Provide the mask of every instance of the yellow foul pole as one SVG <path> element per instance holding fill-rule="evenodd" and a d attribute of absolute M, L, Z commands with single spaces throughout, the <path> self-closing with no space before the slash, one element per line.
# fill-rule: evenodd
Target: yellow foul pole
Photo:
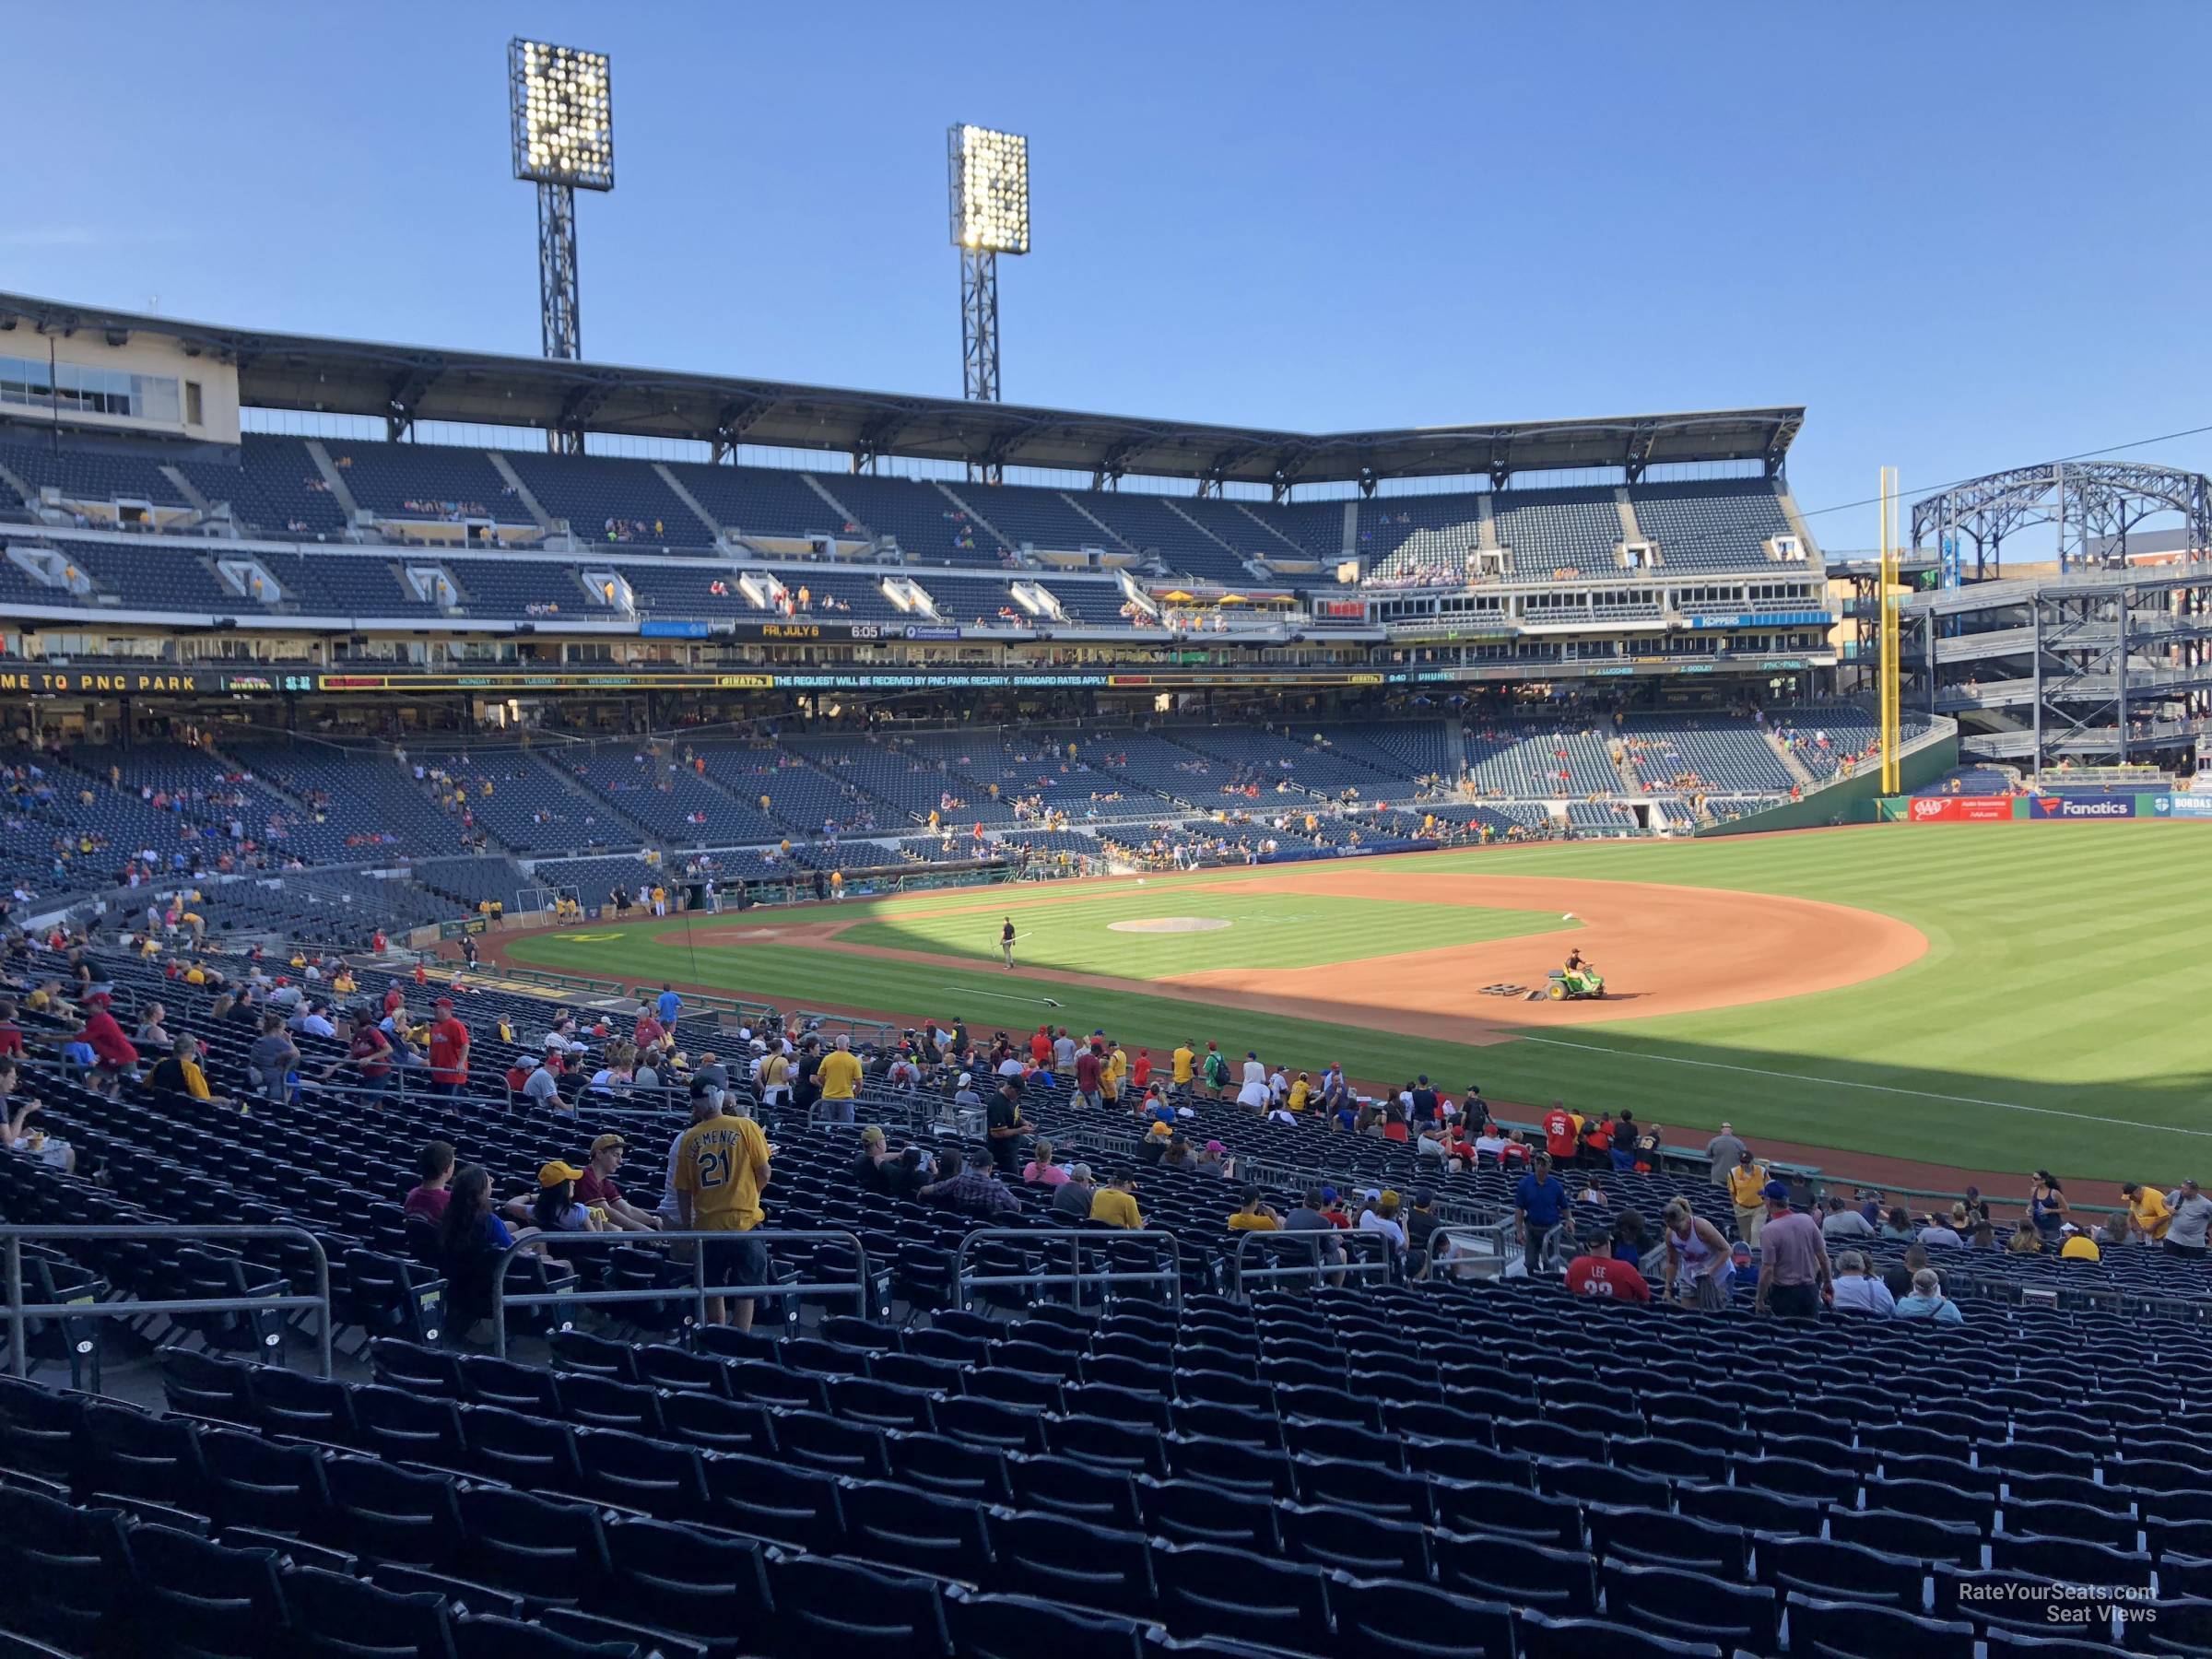
<path fill-rule="evenodd" d="M 1897 484 L 1896 468 L 1883 467 L 1880 473 L 1880 555 L 1879 709 L 1882 794 L 1892 796 L 1901 794 L 1900 742 L 1900 588 L 1895 516 Z"/>

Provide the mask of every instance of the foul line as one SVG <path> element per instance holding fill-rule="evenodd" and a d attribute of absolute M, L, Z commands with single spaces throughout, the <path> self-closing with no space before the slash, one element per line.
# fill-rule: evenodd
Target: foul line
<path fill-rule="evenodd" d="M 1514 1039 L 1545 1045 L 1603 1053 L 1619 1058 L 1667 1063 L 1808 1084 L 1881 1092 L 2051 1116 L 2141 1131 L 2212 1137 L 2212 1130 L 2186 1128 L 2018 1103 L 1883 1085 L 1680 1057 L 1660 1053 L 1635 1053 L 1615 1047 L 1524 1034 Z"/>

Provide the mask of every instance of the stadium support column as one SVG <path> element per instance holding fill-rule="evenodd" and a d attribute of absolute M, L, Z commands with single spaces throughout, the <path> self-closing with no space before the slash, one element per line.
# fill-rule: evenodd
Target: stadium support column
<path fill-rule="evenodd" d="M 2030 606 L 2031 639 L 2032 749 L 2030 758 L 2032 771 L 2037 782 L 2043 769 L 2044 689 L 2044 657 L 2043 636 L 2044 603 L 2041 594 L 2030 595 Z"/>
<path fill-rule="evenodd" d="M 2125 765 L 2129 759 L 2128 702 L 2126 677 L 2128 669 L 2130 606 L 2128 591 L 2124 588 L 2117 593 L 2116 627 L 2116 641 L 2114 658 L 2115 697 L 2116 701 L 2115 730 L 2119 751 L 2117 759 L 2119 764 Z"/>
<path fill-rule="evenodd" d="M 1881 793 L 1891 797 L 1901 793 L 1899 707 L 1900 664 L 1897 544 L 1894 530 L 1895 506 L 1895 469 L 1884 466 L 1880 474 L 1880 592 L 1879 720 Z M 1932 652 L 1926 667 L 1932 676 L 1936 670 Z"/>
<path fill-rule="evenodd" d="M 999 311 L 996 253 L 962 248 L 959 254 L 962 327 L 963 395 L 966 399 L 995 403 L 1001 400 Z M 979 467 L 982 482 L 994 485 L 1003 481 L 1003 468 L 997 462 L 985 461 Z"/>
<path fill-rule="evenodd" d="M 581 359 L 580 324 L 580 290 L 575 227 L 575 192 L 571 185 L 541 182 L 537 188 L 543 355 L 548 359 L 573 360 Z"/>

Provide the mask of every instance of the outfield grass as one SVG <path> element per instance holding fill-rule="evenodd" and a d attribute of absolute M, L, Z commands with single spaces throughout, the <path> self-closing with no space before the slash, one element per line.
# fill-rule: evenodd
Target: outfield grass
<path fill-rule="evenodd" d="M 1904 971 L 1844 989 L 1728 1010 L 1560 1029 L 1480 1049 L 1203 1006 L 1181 996 L 1078 991 L 1054 1018 L 1161 1048 L 1189 1035 L 1314 1068 L 1335 1058 L 1364 1078 L 1396 1078 L 1424 1070 L 1452 1088 L 1477 1079 L 1493 1098 L 1620 1107 L 1686 1132 L 1729 1120 L 1744 1134 L 1983 1169 L 2050 1167 L 2078 1176 L 2171 1181 L 2212 1168 L 2212 1084 L 2201 1013 L 2212 1001 L 2212 955 L 2196 947 L 2212 919 L 2212 825 L 2023 823 L 1884 827 L 1841 832 L 1695 841 L 1579 843 L 1439 854 L 1388 868 L 1672 883 L 1809 898 L 1893 913 L 1927 936 L 1929 952 Z M 689 952 L 630 930 L 620 940 L 577 943 L 547 934 L 514 940 L 516 959 L 582 971 L 721 985 L 790 1003 L 841 1004 L 1017 1027 L 1049 1017 L 1039 999 L 1060 989 L 948 959 L 943 969 L 753 943 Z M 843 910 L 916 938 L 971 927 L 976 918 L 936 914 L 999 900 L 960 888 Z M 1200 914 L 1201 894 L 1176 895 L 1178 885 L 1233 888 L 1244 871 L 1149 882 L 1143 914 Z M 1284 913 L 1304 913 L 1320 902 L 1301 894 L 1270 898 Z M 1194 942 L 1223 935 L 1167 935 L 1171 961 Z M 963 935 L 971 957 L 994 948 Z"/>
<path fill-rule="evenodd" d="M 844 930 L 840 939 L 859 945 L 923 951 L 1002 966 L 998 943 L 1002 919 L 1011 918 L 1018 932 L 1017 959 L 1019 964 L 1146 980 L 1208 970 L 1304 967 L 1579 927 L 1557 912 L 1437 906 L 1330 896 L 1242 893 L 1232 885 L 1214 891 L 1193 883 L 1155 885 L 1148 877 L 1145 888 L 1070 886 L 1053 890 L 1050 904 L 995 904 L 988 893 L 971 892 L 975 909 L 899 910 Z M 1228 923 L 1218 930 L 1172 933 L 1116 932 L 1113 924 L 1168 918 L 1193 918 Z"/>

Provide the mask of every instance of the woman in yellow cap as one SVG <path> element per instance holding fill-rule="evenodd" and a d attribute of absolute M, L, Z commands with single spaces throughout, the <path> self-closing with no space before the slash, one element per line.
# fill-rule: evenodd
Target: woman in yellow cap
<path fill-rule="evenodd" d="M 538 1172 L 539 1192 L 530 1209 L 530 1219 L 543 1233 L 596 1231 L 606 1230 L 604 1217 L 576 1201 L 576 1183 L 583 1178 L 584 1171 L 564 1161 L 555 1160 L 542 1165 Z"/>

